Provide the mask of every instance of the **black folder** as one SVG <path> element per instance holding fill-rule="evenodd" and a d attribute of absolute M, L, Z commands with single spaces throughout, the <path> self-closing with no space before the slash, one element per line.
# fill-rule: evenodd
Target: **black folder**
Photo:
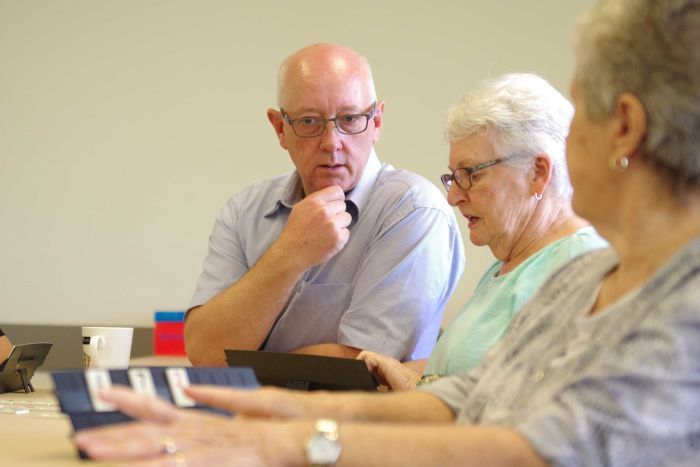
<path fill-rule="evenodd" d="M 327 390 L 332 391 L 351 390 L 376 391 L 378 383 L 368 370 L 364 361 L 353 359 L 288 353 L 276 352 L 236 350 L 226 349 L 225 354 L 229 366 L 251 367 L 254 371 L 258 380 L 261 384 L 303 390 Z"/>

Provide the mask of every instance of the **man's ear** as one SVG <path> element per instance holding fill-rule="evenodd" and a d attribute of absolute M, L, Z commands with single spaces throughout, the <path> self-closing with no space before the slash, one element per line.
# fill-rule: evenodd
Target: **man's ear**
<path fill-rule="evenodd" d="M 383 121 L 383 113 L 384 109 L 385 101 L 381 101 L 376 104 L 375 112 L 372 119 L 374 127 L 373 132 L 373 144 L 376 144 L 380 138 L 381 128 Z"/>
<path fill-rule="evenodd" d="M 281 112 L 270 107 L 267 111 L 267 116 L 273 128 L 278 139 L 279 143 L 282 148 L 286 150 L 288 149 L 286 141 L 286 137 L 284 131 L 284 119 L 282 116 Z"/>
<path fill-rule="evenodd" d="M 551 179 L 553 172 L 553 167 L 550 155 L 542 153 L 543 154 L 537 154 L 534 159 L 534 163 L 532 168 L 533 172 L 533 176 L 531 180 L 532 194 L 542 195 L 546 189 Z"/>
<path fill-rule="evenodd" d="M 647 130 L 647 116 L 643 105 L 639 99 L 634 95 L 630 93 L 623 93 L 618 96 L 613 117 L 615 124 L 613 138 L 614 158 L 625 157 L 630 158 L 635 156 L 638 152 L 646 136 Z"/>

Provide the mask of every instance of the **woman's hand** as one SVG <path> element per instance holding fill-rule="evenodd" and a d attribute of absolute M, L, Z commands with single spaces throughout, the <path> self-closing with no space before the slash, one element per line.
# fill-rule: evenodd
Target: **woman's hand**
<path fill-rule="evenodd" d="M 402 390 L 410 390 L 415 388 L 418 381 L 421 377 L 421 374 L 395 359 L 381 354 L 369 351 L 362 351 L 357 358 L 363 360 L 366 364 L 368 368 L 379 380 L 383 384 L 395 391 Z"/>
<path fill-rule="evenodd" d="M 274 423 L 237 418 L 233 419 L 196 410 L 179 409 L 160 399 L 135 393 L 125 388 L 115 388 L 100 393 L 104 400 L 115 405 L 120 411 L 138 420 L 132 423 L 116 424 L 93 429 L 82 430 L 75 435 L 75 444 L 92 459 L 131 461 L 148 461 L 146 465 L 185 465 L 189 466 L 228 465 L 264 466 L 281 465 L 291 462 L 304 463 L 301 451 L 302 440 L 312 432 L 312 421 Z"/>
<path fill-rule="evenodd" d="M 286 419 L 305 418 L 316 418 L 326 416 L 332 411 L 331 399 L 327 393 L 322 391 L 309 392 L 295 391 L 272 387 L 265 387 L 255 390 L 202 385 L 189 387 L 184 390 L 189 397 L 202 404 L 222 409 L 228 412 L 248 417 L 263 418 L 282 418 Z"/>

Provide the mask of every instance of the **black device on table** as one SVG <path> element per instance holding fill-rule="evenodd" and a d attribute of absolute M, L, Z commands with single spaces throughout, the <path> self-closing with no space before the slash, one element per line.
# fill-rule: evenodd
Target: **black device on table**
<path fill-rule="evenodd" d="M 252 367 L 258 380 L 261 384 L 301 390 L 327 390 L 331 391 L 352 390 L 376 391 L 378 383 L 368 370 L 364 361 L 353 359 L 277 352 L 237 350 L 226 349 L 225 353 L 228 366 L 235 366 Z"/>
<path fill-rule="evenodd" d="M 43 364 L 48 353 L 52 346 L 52 343 L 29 343 L 14 346 L 8 358 L 0 364 L 0 393 L 10 392 L 22 390 L 26 393 L 33 392 L 34 389 L 31 383 L 31 379 L 34 374 L 35 370 Z"/>

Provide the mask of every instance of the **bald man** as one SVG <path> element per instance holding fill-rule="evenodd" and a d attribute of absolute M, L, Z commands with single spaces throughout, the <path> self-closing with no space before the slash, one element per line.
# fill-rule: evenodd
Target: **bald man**
<path fill-rule="evenodd" d="M 403 360 L 426 358 L 434 346 L 444 307 L 464 267 L 463 246 L 454 214 L 436 187 L 421 177 L 380 162 L 372 146 L 379 140 L 385 102 L 378 101 L 368 60 L 351 49 L 333 44 L 315 44 L 293 53 L 281 65 L 278 78 L 278 109 L 268 109 L 267 115 L 281 147 L 289 153 L 296 171 L 249 186 L 226 202 L 213 227 L 202 272 L 186 316 L 185 335 L 188 356 L 194 365 L 218 366 L 225 364 L 224 349 L 267 350 L 354 358 L 362 349 L 373 350 Z"/>

